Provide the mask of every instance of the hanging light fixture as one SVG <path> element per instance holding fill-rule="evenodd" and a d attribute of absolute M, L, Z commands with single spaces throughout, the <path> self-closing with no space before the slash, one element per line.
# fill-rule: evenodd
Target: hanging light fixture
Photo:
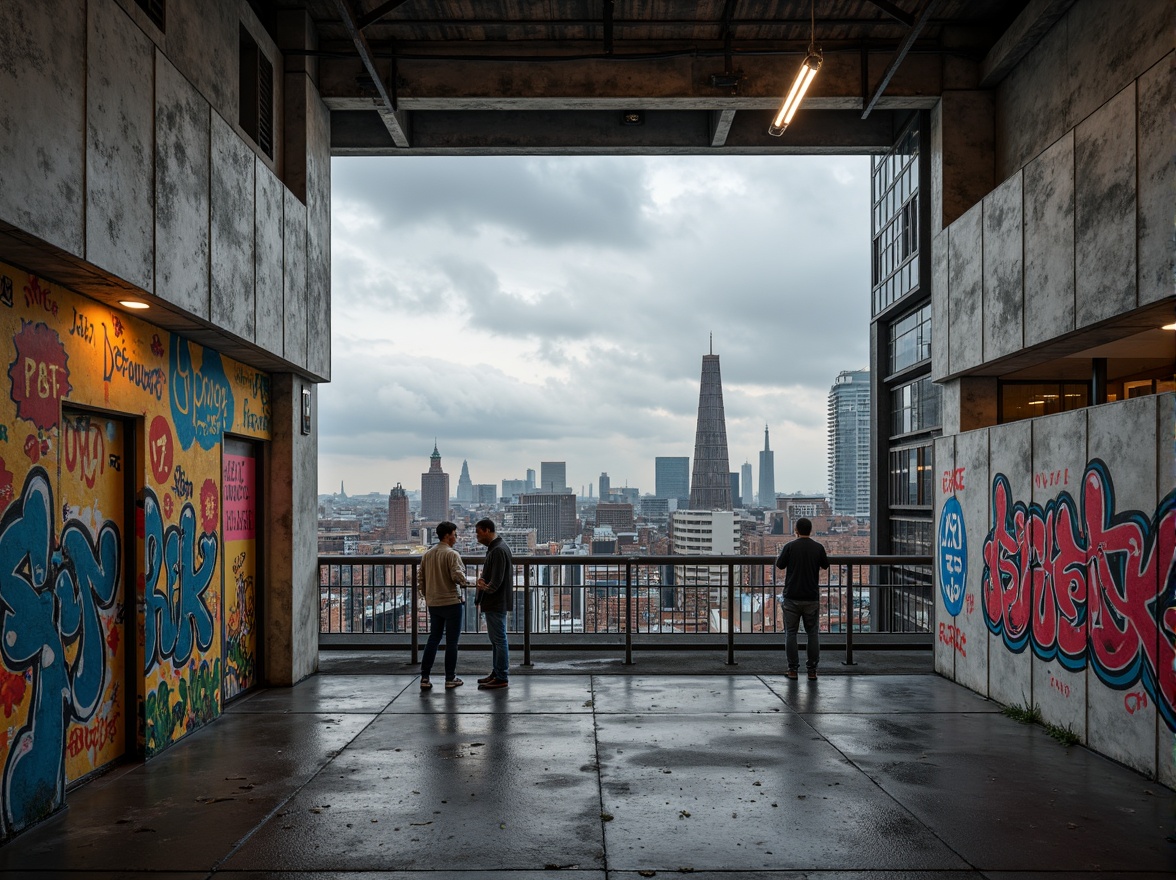
<path fill-rule="evenodd" d="M 807 90 L 823 62 L 823 56 L 820 49 L 815 43 L 815 0 L 811 0 L 810 5 L 811 20 L 810 33 L 810 42 L 806 56 L 789 91 L 769 128 L 769 135 L 780 136 L 789 125 Z"/>

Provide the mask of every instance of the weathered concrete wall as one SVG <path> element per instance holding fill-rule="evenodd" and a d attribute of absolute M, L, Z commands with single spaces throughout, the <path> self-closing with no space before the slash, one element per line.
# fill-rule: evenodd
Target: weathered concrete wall
<path fill-rule="evenodd" d="M 5 3 L 0 10 L 0 45 L 21 47 L 19 62 L 0 67 L 0 219 L 206 322 L 210 322 L 318 380 L 328 377 L 330 357 L 329 115 L 317 94 L 308 63 L 294 79 L 301 102 L 289 121 L 284 116 L 287 80 L 281 55 L 245 0 L 170 4 L 166 32 L 160 32 L 132 0 L 90 0 L 83 4 L 63 2 Z M 275 157 L 265 156 L 238 125 L 238 45 L 243 27 L 275 65 Z M 295 162 L 295 188 L 283 185 L 284 150 L 299 145 L 309 154 Z M 287 125 L 302 125 L 306 131 L 290 134 Z"/>
<path fill-rule="evenodd" d="M 37 5 L 37 14 L 30 14 L 26 4 L 0 3 L 0 45 L 25 47 L 19 62 L 0 65 L 0 180 L 0 218 L 76 256 L 84 254 L 85 192 L 86 63 L 85 46 L 87 27 L 86 7 L 70 0 L 48 0 Z M 46 120 L 52 120 L 52 132 L 45 132 Z"/>
<path fill-rule="evenodd" d="M 1039 345 L 1164 299 L 1172 299 L 1173 233 L 1171 218 L 1171 142 L 1161 134 L 1164 101 L 1171 97 L 1170 72 L 1176 53 L 1169 52 L 1161 62 L 1138 71 L 1140 76 L 1085 114 L 1076 127 L 1063 133 L 933 239 L 933 337 L 936 347 L 934 374 L 938 380 L 976 371 L 1027 346 Z M 972 122 L 943 118 L 944 127 Z M 1002 91 L 1004 98 L 1013 102 L 1016 96 Z"/>
<path fill-rule="evenodd" d="M 1168 393 L 979 430 L 937 440 L 937 468 L 943 473 L 936 508 L 939 544 L 936 669 L 1003 704 L 1039 705 L 1045 722 L 1071 729 L 1093 748 L 1172 786 L 1176 781 L 1171 752 L 1176 725 L 1176 612 L 1171 593 L 1176 539 L 1176 395 Z M 959 511 L 964 525 L 962 540 L 952 512 Z M 967 572 L 961 590 L 955 571 Z"/>
<path fill-rule="evenodd" d="M 314 534 L 317 527 L 317 401 L 315 387 L 294 374 L 280 374 L 273 379 L 273 452 L 271 456 L 266 535 L 289 552 L 269 555 L 266 580 L 265 658 L 266 680 L 275 685 L 292 684 L 318 670 L 319 598 L 317 542 L 301 537 Z M 302 433 L 303 390 L 309 391 L 312 423 L 309 435 Z"/>
<path fill-rule="evenodd" d="M 1174 303 L 1171 134 L 1173 3 L 1127 0 L 1110 15 L 1099 0 L 1079 0 L 996 90 L 994 138 L 996 184 L 965 205 L 989 166 L 981 149 L 970 156 L 953 131 L 971 131 L 978 123 L 974 102 L 946 101 L 932 114 L 933 184 L 933 222 L 945 220 L 932 242 L 933 375 L 944 382 L 943 436 L 936 444 L 936 466 L 943 476 L 935 510 L 939 541 L 936 669 L 1005 704 L 1039 705 L 1047 722 L 1075 730 L 1087 745 L 1172 785 L 1176 783 L 1176 602 L 1173 563 L 1176 540 L 1176 397 L 1170 393 L 996 426 L 996 382 L 1009 358 L 1158 302 Z"/>
<path fill-rule="evenodd" d="M 89 14 L 86 50 L 87 67 L 86 214 L 86 260 L 148 291 L 154 290 L 154 182 L 152 172 L 154 117 L 152 87 L 154 76 L 154 50 L 150 41 L 115 4 L 97 2 L 85 4 Z"/>

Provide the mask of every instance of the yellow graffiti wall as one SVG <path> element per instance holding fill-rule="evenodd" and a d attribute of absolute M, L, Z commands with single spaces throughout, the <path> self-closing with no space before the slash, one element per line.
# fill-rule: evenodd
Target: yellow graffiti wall
<path fill-rule="evenodd" d="M 241 588 L 256 576 L 256 548 L 242 537 L 241 485 L 232 488 L 234 535 L 226 541 L 224 479 L 257 479 L 232 457 L 226 470 L 225 435 L 257 442 L 270 438 L 269 376 L 193 342 L 20 269 L 0 262 L 0 364 L 4 370 L 0 400 L 0 755 L 0 840 L 62 806 L 66 783 L 87 776 L 137 745 L 149 757 L 220 714 L 226 696 L 255 684 L 256 604 Z M 231 683 L 226 666 L 226 638 L 234 638 Z"/>

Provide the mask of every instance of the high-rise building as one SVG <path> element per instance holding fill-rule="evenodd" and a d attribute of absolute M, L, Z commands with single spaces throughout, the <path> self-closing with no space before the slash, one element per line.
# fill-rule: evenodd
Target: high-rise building
<path fill-rule="evenodd" d="M 612 528 L 614 532 L 631 531 L 635 528 L 634 513 L 634 505 L 629 503 L 602 503 L 597 504 L 596 511 L 596 527 L 606 525 Z"/>
<path fill-rule="evenodd" d="M 774 473 L 774 453 L 770 448 L 768 427 L 765 423 L 764 449 L 759 453 L 760 476 L 759 480 L 758 503 L 760 507 L 773 508 L 775 501 L 776 491 Z"/>
<path fill-rule="evenodd" d="M 660 457 L 655 457 L 655 496 L 660 498 L 677 499 L 682 507 L 688 503 L 690 491 L 689 475 L 690 471 L 690 461 L 688 457 Z"/>
<path fill-rule="evenodd" d="M 528 468 L 525 473 L 526 485 L 526 491 L 533 492 L 536 488 L 536 473 L 534 469 Z"/>
<path fill-rule="evenodd" d="M 495 504 L 497 500 L 497 487 L 493 484 L 473 484 L 471 487 L 471 495 L 470 502 L 475 505 L 482 506 L 491 506 Z"/>
<path fill-rule="evenodd" d="M 449 475 L 442 470 L 440 455 L 436 443 L 430 458 L 429 471 L 421 475 L 421 519 L 428 522 L 437 522 L 448 519 L 449 514 Z"/>
<path fill-rule="evenodd" d="M 598 480 L 599 488 L 599 500 L 602 502 L 607 502 L 611 491 L 610 479 L 607 472 L 602 472 Z"/>
<path fill-rule="evenodd" d="M 730 472 L 729 476 L 730 480 L 730 487 L 732 503 L 733 507 L 743 507 L 740 490 L 740 476 L 738 472 Z"/>
<path fill-rule="evenodd" d="M 690 510 L 732 510 L 729 463 L 719 357 L 711 353 L 703 356 L 695 441 L 695 447 L 689 506 Z"/>
<path fill-rule="evenodd" d="M 396 541 L 407 541 L 409 537 L 409 527 L 410 523 L 409 510 L 409 502 L 407 494 L 399 482 L 390 492 L 388 504 L 387 533 L 389 540 Z"/>
<path fill-rule="evenodd" d="M 746 507 L 750 507 L 754 505 L 756 500 L 756 495 L 752 492 L 753 478 L 752 466 L 750 462 L 746 462 L 741 466 L 742 506 Z"/>
<path fill-rule="evenodd" d="M 843 371 L 837 376 L 828 396 L 828 478 L 829 494 L 833 515 L 870 516 L 871 389 L 869 371 L 856 371 Z"/>
<path fill-rule="evenodd" d="M 540 484 L 538 488 L 542 492 L 564 493 L 569 491 L 566 481 L 566 462 L 560 461 L 541 462 L 540 473 Z"/>
<path fill-rule="evenodd" d="M 520 497 L 518 506 L 525 512 L 525 524 L 536 530 L 536 540 L 540 543 L 565 540 L 577 535 L 576 496 L 569 492 L 538 492 L 525 494 Z"/>
<path fill-rule="evenodd" d="M 458 482 L 456 492 L 456 500 L 461 503 L 469 503 L 473 501 L 473 484 L 469 473 L 468 460 L 463 460 L 461 471 Z"/>
<path fill-rule="evenodd" d="M 514 479 L 504 479 L 502 482 L 502 496 L 510 500 L 530 490 L 526 480 Z"/>

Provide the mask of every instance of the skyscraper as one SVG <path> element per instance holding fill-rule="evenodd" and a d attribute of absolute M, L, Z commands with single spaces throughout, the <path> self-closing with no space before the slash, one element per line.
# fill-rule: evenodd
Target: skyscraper
<path fill-rule="evenodd" d="M 764 449 L 759 453 L 759 463 L 760 471 L 758 501 L 759 506 L 772 509 L 775 505 L 774 452 L 770 450 L 768 427 L 765 423 Z"/>
<path fill-rule="evenodd" d="M 703 356 L 696 430 L 694 459 L 689 504 L 690 510 L 732 510 L 729 462 L 719 360 L 719 356 L 711 353 Z"/>
<path fill-rule="evenodd" d="M 409 537 L 409 503 L 407 493 L 399 482 L 390 492 L 388 504 L 387 531 L 389 540 L 396 541 L 407 541 Z"/>
<path fill-rule="evenodd" d="M 473 484 L 469 472 L 467 460 L 463 460 L 462 467 L 457 486 L 456 493 L 456 500 L 461 503 L 471 503 L 474 499 Z"/>
<path fill-rule="evenodd" d="M 440 455 L 436 443 L 430 459 L 429 471 L 421 475 L 421 517 L 423 521 L 436 522 L 446 520 L 449 514 L 449 475 L 442 470 Z"/>
<path fill-rule="evenodd" d="M 536 473 L 534 469 L 528 468 L 525 473 L 526 487 L 527 491 L 534 491 L 536 488 Z"/>
<path fill-rule="evenodd" d="M 865 517 L 870 516 L 870 479 L 871 407 L 869 371 L 842 371 L 835 380 L 828 397 L 828 454 L 829 492 L 832 510 L 835 515 L 849 515 Z"/>
<path fill-rule="evenodd" d="M 741 466 L 742 506 L 747 507 L 753 506 L 755 502 L 755 496 L 752 491 L 753 479 L 752 466 L 750 462 L 746 462 Z"/>
<path fill-rule="evenodd" d="M 599 500 L 602 502 L 608 502 L 611 489 L 611 483 L 607 472 L 602 472 L 599 478 L 598 484 L 599 492 Z"/>
<path fill-rule="evenodd" d="M 569 492 L 557 493 L 538 492 L 521 495 L 517 506 L 525 512 L 528 525 L 536 530 L 536 540 L 541 543 L 564 540 L 575 537 L 577 533 L 576 502 L 575 495 Z"/>
<path fill-rule="evenodd" d="M 737 472 L 730 472 L 729 476 L 730 482 L 730 487 L 732 503 L 733 507 L 743 507 L 742 503 L 740 489 L 740 474 Z"/>
<path fill-rule="evenodd" d="M 690 471 L 689 457 L 655 457 L 655 496 L 659 498 L 668 498 L 678 499 L 683 507 L 687 503 L 690 491 L 689 477 Z"/>
<path fill-rule="evenodd" d="M 566 462 L 560 461 L 547 461 L 541 462 L 540 471 L 540 480 L 539 491 L 549 493 L 563 493 L 569 491 L 566 482 Z"/>

